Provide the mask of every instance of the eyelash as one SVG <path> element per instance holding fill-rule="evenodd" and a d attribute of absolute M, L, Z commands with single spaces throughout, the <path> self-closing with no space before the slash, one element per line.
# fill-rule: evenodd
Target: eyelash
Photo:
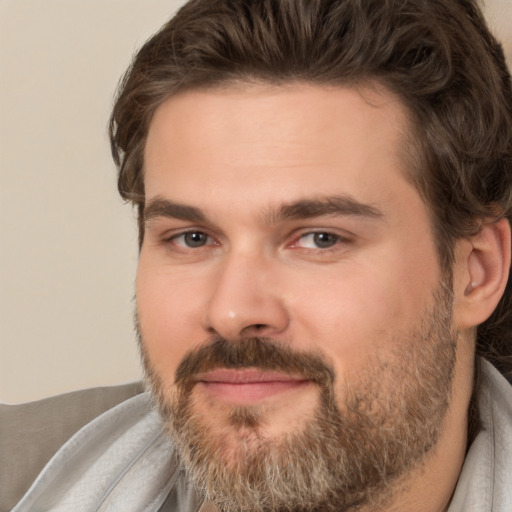
<path fill-rule="evenodd" d="M 212 244 L 206 244 L 195 247 L 190 246 L 185 244 L 186 243 L 181 244 L 177 244 L 176 241 L 181 238 L 185 241 L 185 237 L 188 235 L 202 235 L 206 237 L 206 240 L 211 239 L 209 240 L 214 240 L 209 234 L 203 231 L 199 230 L 190 230 L 175 234 L 165 240 L 165 242 L 169 242 L 183 249 L 199 249 L 207 245 L 219 245 L 215 242 Z"/>
<path fill-rule="evenodd" d="M 315 251 L 326 252 L 334 250 L 342 243 L 348 243 L 350 240 L 346 237 L 328 230 L 317 230 L 313 231 L 306 231 L 299 234 L 288 247 L 300 249 L 307 251 Z M 165 243 L 170 243 L 183 250 L 196 250 L 201 249 L 207 246 L 215 246 L 220 244 L 216 240 L 205 231 L 197 230 L 188 230 L 171 236 L 164 240 Z M 328 246 L 321 247 L 302 247 L 299 245 L 301 240 L 304 240 L 310 236 L 317 245 L 319 241 L 314 239 L 322 235 L 326 235 L 331 240 L 327 241 Z M 195 246 L 187 244 L 184 238 L 188 235 L 198 235 L 204 237 L 205 243 Z M 183 243 L 177 243 L 178 239 L 182 239 Z"/>
<path fill-rule="evenodd" d="M 331 250 L 335 250 L 337 246 L 344 242 L 348 242 L 347 238 L 340 235 L 331 231 L 325 230 L 319 230 L 315 231 L 310 231 L 302 233 L 296 239 L 294 243 L 293 241 L 292 247 L 296 247 L 301 248 L 306 250 L 326 252 Z M 300 247 L 299 242 L 306 239 L 306 238 L 310 237 L 313 243 L 317 247 Z M 316 238 L 324 235 L 327 235 L 327 245 L 323 247 L 317 246 L 322 242 Z"/>

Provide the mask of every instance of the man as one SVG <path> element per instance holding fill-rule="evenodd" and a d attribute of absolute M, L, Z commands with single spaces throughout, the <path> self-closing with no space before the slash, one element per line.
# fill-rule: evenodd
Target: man
<path fill-rule="evenodd" d="M 505 378 L 483 356 L 511 377 L 510 268 L 512 197 L 512 88 L 501 49 L 487 30 L 478 8 L 472 0 L 192 0 L 140 50 L 123 82 L 112 115 L 110 133 L 122 196 L 136 205 L 139 213 L 140 255 L 137 279 L 137 327 L 148 386 L 160 413 L 151 412 L 147 393 L 127 400 L 86 425 L 56 454 L 14 511 L 47 510 L 398 511 L 509 511 L 512 505 L 512 392 Z"/>

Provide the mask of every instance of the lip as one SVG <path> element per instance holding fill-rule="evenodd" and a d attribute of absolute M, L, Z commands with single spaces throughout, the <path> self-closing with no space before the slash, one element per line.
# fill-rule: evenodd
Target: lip
<path fill-rule="evenodd" d="M 250 405 L 283 393 L 299 389 L 309 384 L 308 380 L 283 373 L 271 371 L 265 371 L 254 369 L 235 370 L 231 369 L 220 369 L 200 374 L 195 379 L 197 385 L 212 397 L 237 405 Z"/>

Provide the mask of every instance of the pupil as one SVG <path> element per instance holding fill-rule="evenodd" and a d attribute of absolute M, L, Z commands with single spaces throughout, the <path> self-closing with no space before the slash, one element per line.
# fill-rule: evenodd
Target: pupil
<path fill-rule="evenodd" d="M 337 237 L 334 235 L 330 233 L 315 233 L 314 238 L 315 243 L 318 247 L 323 248 L 334 246 L 337 241 Z"/>
<path fill-rule="evenodd" d="M 190 247 L 199 247 L 204 245 L 206 241 L 206 236 L 204 233 L 196 232 L 185 233 L 185 240 L 186 244 Z"/>

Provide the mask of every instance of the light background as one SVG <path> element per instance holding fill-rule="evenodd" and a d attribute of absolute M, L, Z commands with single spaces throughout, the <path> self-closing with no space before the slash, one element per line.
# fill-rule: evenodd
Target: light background
<path fill-rule="evenodd" d="M 83 387 L 114 384 L 135 380 L 141 377 L 132 322 L 135 267 L 137 257 L 135 220 L 130 207 L 123 204 L 116 191 L 116 178 L 106 135 L 106 127 L 115 87 L 135 51 L 181 4 L 183 0 L 0 0 L 0 252 L 0 401 L 11 403 L 30 400 Z M 488 15 L 512 59 L 512 0 L 487 0 Z"/>

